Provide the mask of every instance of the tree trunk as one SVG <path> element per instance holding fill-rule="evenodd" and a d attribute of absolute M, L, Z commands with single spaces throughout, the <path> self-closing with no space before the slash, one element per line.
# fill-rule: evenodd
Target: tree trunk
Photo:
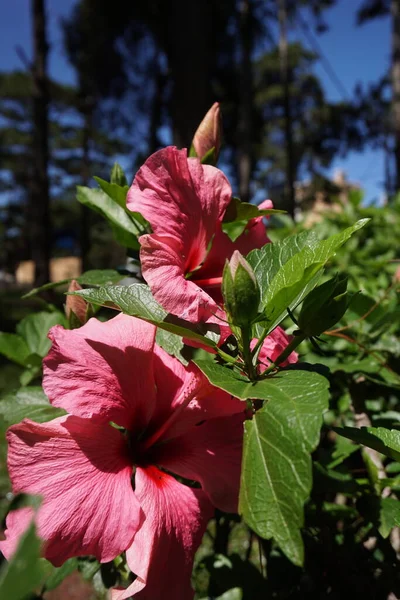
<path fill-rule="evenodd" d="M 31 6 L 33 27 L 34 58 L 32 67 L 33 85 L 33 151 L 32 156 L 33 172 L 30 201 L 31 205 L 30 216 L 30 231 L 31 255 L 35 265 L 34 286 L 42 285 L 50 280 L 50 271 L 49 267 L 51 246 L 50 208 L 48 169 L 48 109 L 49 95 L 46 71 L 48 50 L 49 49 L 46 37 L 46 18 L 44 4 L 44 0 L 32 0 Z"/>
<path fill-rule="evenodd" d="M 391 0 L 392 30 L 392 67 L 391 71 L 392 79 L 392 101 L 393 123 L 393 129 L 395 141 L 395 159 L 396 171 L 395 178 L 396 190 L 400 191 L 400 0 Z"/>
<path fill-rule="evenodd" d="M 284 191 L 285 208 L 293 218 L 294 217 L 295 207 L 295 188 L 294 190 L 295 176 L 293 145 L 292 124 L 291 115 L 289 69 L 288 62 L 287 20 L 287 15 L 286 0 L 278 0 L 279 36 L 279 48 L 280 62 L 281 84 L 283 89 L 284 105 L 284 115 L 286 162 L 286 173 Z"/>
<path fill-rule="evenodd" d="M 244 0 L 240 3 L 239 12 L 239 23 L 241 54 L 240 66 L 239 99 L 238 142 L 237 158 L 239 182 L 239 193 L 242 201 L 248 202 L 250 198 L 250 184 L 253 162 L 252 150 L 253 130 L 253 91 L 252 58 L 251 5 L 250 0 Z"/>
<path fill-rule="evenodd" d="M 92 120 L 93 104 L 85 98 L 82 112 L 84 120 L 84 124 L 82 134 L 82 158 L 81 177 L 83 186 L 88 186 L 90 181 L 91 174 L 90 170 L 90 141 L 92 133 Z M 88 207 L 81 205 L 80 240 L 81 268 L 83 272 L 89 268 L 88 261 L 88 256 L 90 248 L 90 216 L 91 212 Z"/>
<path fill-rule="evenodd" d="M 175 144 L 179 147 L 185 147 L 189 148 L 195 131 L 212 103 L 211 92 L 211 73 L 213 66 L 214 49 L 213 44 L 213 6 L 211 0 L 204 0 L 192 2 L 185 0 L 175 0 L 171 4 L 171 9 L 166 13 L 165 46 L 173 89 L 171 96 L 171 107 L 173 138 Z"/>
<path fill-rule="evenodd" d="M 151 107 L 149 131 L 148 154 L 152 154 L 161 147 L 158 135 L 158 130 L 161 123 L 161 116 L 163 104 L 163 91 L 165 83 L 165 77 L 160 65 L 159 57 L 157 52 L 154 63 L 154 95 Z"/>

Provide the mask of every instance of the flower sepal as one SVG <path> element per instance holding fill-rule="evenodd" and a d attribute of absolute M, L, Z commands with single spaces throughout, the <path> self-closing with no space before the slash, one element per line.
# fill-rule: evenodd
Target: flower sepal
<path fill-rule="evenodd" d="M 224 306 L 230 322 L 233 327 L 248 327 L 254 322 L 258 315 L 258 308 L 260 300 L 260 290 L 254 273 L 249 264 L 237 249 L 231 257 L 230 261 L 226 261 L 223 273 L 222 288 L 222 293 L 224 301 Z"/>

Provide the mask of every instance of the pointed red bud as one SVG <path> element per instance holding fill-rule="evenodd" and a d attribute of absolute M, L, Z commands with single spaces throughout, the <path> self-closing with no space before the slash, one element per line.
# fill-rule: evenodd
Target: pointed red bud
<path fill-rule="evenodd" d="M 87 303 L 82 297 L 75 295 L 67 295 L 65 307 L 65 314 L 69 320 L 73 319 L 73 314 L 81 325 L 85 324 L 87 317 Z M 76 280 L 72 280 L 69 285 L 68 292 L 73 292 L 81 290 L 82 288 Z"/>
<path fill-rule="evenodd" d="M 217 161 L 221 145 L 222 131 L 222 123 L 219 103 L 215 102 L 203 119 L 198 128 L 194 136 L 192 144 L 196 153 L 198 158 L 201 160 L 214 148 L 214 163 L 218 162 Z"/>

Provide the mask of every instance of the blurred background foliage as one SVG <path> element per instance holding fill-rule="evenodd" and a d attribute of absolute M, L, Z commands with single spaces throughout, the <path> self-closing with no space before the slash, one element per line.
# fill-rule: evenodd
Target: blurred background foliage
<path fill-rule="evenodd" d="M 74 202 L 76 184 L 91 185 L 93 174 L 106 178 L 116 156 L 131 178 L 146 156 L 168 143 L 187 148 L 200 121 L 214 100 L 222 102 L 224 125 L 224 148 L 220 164 L 229 175 L 235 192 L 244 200 L 262 201 L 266 189 L 278 208 L 286 208 L 291 216 L 305 208 L 306 195 L 315 200 L 315 192 L 332 193 L 338 185 L 327 176 L 327 167 L 350 151 L 376 147 L 385 153 L 384 190 L 387 199 L 399 188 L 398 149 L 400 137 L 399 87 L 400 16 L 392 9 L 392 56 L 390 69 L 369 86 L 358 85 L 350 96 L 318 43 L 318 35 L 329 29 L 329 11 L 339 0 L 209 0 L 199 3 L 171 0 L 126 3 L 115 0 L 112 12 L 104 0 L 79 0 L 59 24 L 65 57 L 75 73 L 75 87 L 51 79 L 47 70 L 51 51 L 45 1 L 32 0 L 25 5 L 31 11 L 33 50 L 30 57 L 18 42 L 14 50 L 20 58 L 21 70 L 0 72 L 0 278 L 11 281 L 21 262 L 32 260 L 29 276 L 17 272 L 17 281 L 32 280 L 41 285 L 53 277 L 49 259 L 73 255 L 84 269 L 95 266 L 104 245 L 112 241 L 95 217 Z M 364 0 L 348 9 L 348 18 L 360 24 L 390 13 L 390 1 Z M 328 101 L 316 65 L 320 66 L 342 95 L 340 101 Z"/>
<path fill-rule="evenodd" d="M 54 323 L 65 324 L 63 287 L 21 300 L 22 294 L 33 286 L 78 275 L 83 269 L 126 268 L 126 251 L 119 246 L 108 223 L 74 199 L 76 185 L 92 185 L 93 174 L 107 179 L 114 160 L 122 162 L 131 176 L 148 155 L 169 142 L 187 148 L 200 121 L 214 100 L 223 103 L 224 143 L 219 165 L 229 176 L 234 190 L 245 201 L 261 200 L 260 191 L 267 189 L 277 208 L 285 208 L 289 215 L 270 218 L 269 229 L 272 242 L 313 227 L 325 238 L 368 216 L 372 220 L 331 261 L 328 274 L 347 273 L 351 291 L 358 293 L 342 322 L 322 337 L 317 347 L 307 342 L 300 349 L 301 360 L 328 365 L 332 399 L 318 449 L 314 453 L 314 489 L 306 507 L 303 535 L 306 547 L 305 568 L 294 567 L 272 542 L 259 539 L 234 515 L 217 514 L 211 522 L 197 556 L 193 577 L 196 599 L 244 600 L 300 598 L 327 599 L 351 598 L 392 599 L 400 596 L 400 513 L 397 507 L 400 490 L 400 467 L 398 462 L 337 435 L 332 428 L 345 425 L 400 428 L 400 312 L 398 306 L 400 275 L 400 143 L 400 0 L 364 0 L 348 13 L 361 24 L 390 13 L 393 33 L 391 69 L 368 88 L 359 86 L 352 97 L 330 103 L 312 65 L 326 58 L 319 52 L 318 37 L 329 26 L 324 13 L 336 0 L 210 0 L 195 3 L 182 0 L 112 1 L 80 0 L 61 24 L 65 54 L 78 75 L 76 88 L 50 80 L 47 71 L 46 9 L 43 0 L 30 1 L 34 49 L 31 60 L 20 47 L 21 71 L 0 73 L 0 440 L 0 507 L 4 516 L 12 498 L 5 466 L 5 429 L 28 414 L 37 421 L 47 421 L 51 410 L 41 390 L 41 360 L 48 350 L 47 331 Z M 51 599 L 71 597 L 67 585 L 78 585 L 82 599 L 106 597 L 106 589 L 127 573 L 121 560 L 102 566 L 90 559 L 71 559 L 61 571 L 44 564 L 33 572 L 30 589 L 17 596 Z M 325 171 L 336 157 L 371 146 L 384 149 L 386 206 L 364 205 L 361 186 L 349 183 L 341 172 L 331 181 Z M 309 36 L 313 50 L 287 34 L 298 28 Z M 291 332 L 297 327 L 288 316 L 284 326 Z M 35 544 L 32 531 L 23 544 Z"/>

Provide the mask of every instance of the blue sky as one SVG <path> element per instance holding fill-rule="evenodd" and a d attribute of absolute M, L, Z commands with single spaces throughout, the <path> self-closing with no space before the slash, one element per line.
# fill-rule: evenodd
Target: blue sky
<path fill-rule="evenodd" d="M 390 60 L 390 23 L 388 18 L 380 19 L 360 27 L 355 26 L 355 13 L 363 0 L 338 0 L 335 7 L 325 12 L 325 19 L 331 29 L 318 37 L 318 42 L 350 96 L 357 82 L 367 84 L 379 78 L 388 67 Z M 4 0 L 0 5 L 0 70 L 10 70 L 24 67 L 15 49 L 19 44 L 30 57 L 31 50 L 30 0 L 12 0 L 8 2 Z M 383 154 L 379 151 L 368 150 L 361 153 L 352 153 L 344 158 L 336 159 L 330 170 L 331 174 L 337 168 L 344 169 L 350 181 L 357 181 L 366 189 L 366 202 L 377 201 L 382 197 L 383 165 Z M 59 20 L 68 14 L 76 0 L 47 0 L 48 27 L 51 49 L 49 64 L 50 75 L 57 80 L 68 83 L 74 83 L 75 78 L 74 73 L 63 56 Z M 316 72 L 320 77 L 329 100 L 335 101 L 343 99 L 321 64 L 316 67 Z M 308 45 L 300 29 L 291 33 Z"/>

